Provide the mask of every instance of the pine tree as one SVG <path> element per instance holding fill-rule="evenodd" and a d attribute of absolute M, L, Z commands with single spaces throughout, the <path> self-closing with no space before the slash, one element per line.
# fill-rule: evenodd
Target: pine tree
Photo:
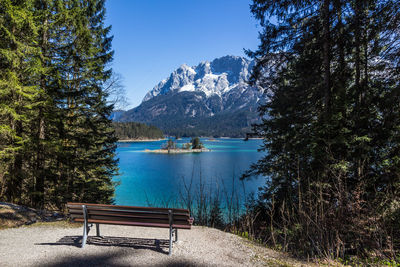
<path fill-rule="evenodd" d="M 27 187 L 30 183 L 31 174 L 26 171 L 27 155 L 32 144 L 31 133 L 28 126 L 32 123 L 32 115 L 35 111 L 37 98 L 41 91 L 35 82 L 41 72 L 40 51 L 36 47 L 37 30 L 32 9 L 33 1 L 21 1 L 1 0 L 0 5 L 0 124 L 0 153 L 1 187 L 0 198 L 17 203 L 22 203 L 27 194 Z"/>
<path fill-rule="evenodd" d="M 330 0 L 316 1 L 267 1 L 255 0 L 251 10 L 263 27 L 259 49 L 248 54 L 256 59 L 252 83 L 265 89 L 270 101 L 260 107 L 260 115 L 263 119 L 262 123 L 254 126 L 254 133 L 264 137 L 263 151 L 267 152 L 265 157 L 255 164 L 244 176 L 264 175 L 269 178 L 263 194 L 263 200 L 268 209 L 280 209 L 270 221 L 280 231 L 279 240 L 285 249 L 311 255 L 344 257 L 347 248 L 352 247 L 357 255 L 377 249 L 383 252 L 385 248 L 393 247 L 399 228 L 393 225 L 393 219 L 398 218 L 399 208 L 395 208 L 397 202 L 399 162 L 394 157 L 398 148 L 398 91 L 398 76 L 391 74 L 398 64 L 393 53 L 398 50 L 398 38 L 399 14 L 397 1 L 365 1 L 361 0 L 347 1 Z M 273 25 L 267 20 L 272 14 L 279 22 Z M 384 230 L 389 225 L 392 232 Z"/>
<path fill-rule="evenodd" d="M 62 78 L 66 87 L 63 89 L 66 97 L 64 109 L 64 145 L 63 165 L 66 169 L 64 174 L 68 181 L 66 191 L 70 199 L 79 201 L 102 202 L 110 203 L 112 200 L 114 187 L 111 179 L 117 169 L 114 157 L 115 145 L 116 140 L 109 116 L 112 110 L 112 106 L 107 104 L 106 99 L 107 95 L 103 91 L 103 83 L 111 76 L 111 70 L 106 68 L 112 58 L 111 43 L 112 38 L 108 36 L 111 27 L 104 27 L 104 1 L 72 1 L 70 9 L 71 17 L 67 19 L 70 24 L 70 31 L 72 38 L 65 37 L 65 46 L 68 50 L 64 53 L 68 55 L 64 62 L 69 62 L 63 70 Z"/>

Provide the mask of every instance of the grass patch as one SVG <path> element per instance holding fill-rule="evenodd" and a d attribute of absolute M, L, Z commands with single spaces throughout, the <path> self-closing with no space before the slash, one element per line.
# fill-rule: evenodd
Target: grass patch
<path fill-rule="evenodd" d="M 68 220 L 59 220 L 61 221 L 42 222 L 37 222 L 32 224 L 26 225 L 21 226 L 25 228 L 40 227 L 50 227 L 69 228 L 79 228 L 83 227 L 83 224 L 81 223 L 73 223 Z"/>
<path fill-rule="evenodd" d="M 267 259 L 263 261 L 267 264 L 267 266 L 287 267 L 293 267 L 293 265 L 287 263 L 276 259 Z"/>
<path fill-rule="evenodd" d="M 44 210 L 38 210 L 10 203 L 0 203 L 0 230 L 11 228 L 21 227 L 44 226 L 72 227 L 79 227 L 82 225 L 78 224 L 75 226 L 67 220 L 65 219 L 63 215 L 58 213 Z"/>
<path fill-rule="evenodd" d="M 36 217 L 35 213 L 31 211 L 28 211 L 18 212 L 11 208 L 10 207 L 1 205 L 0 208 L 0 229 L 4 229 L 18 227 L 27 223 L 32 220 Z"/>

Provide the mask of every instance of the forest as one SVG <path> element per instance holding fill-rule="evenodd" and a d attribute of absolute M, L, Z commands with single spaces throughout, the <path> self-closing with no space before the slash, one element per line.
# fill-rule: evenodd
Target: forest
<path fill-rule="evenodd" d="M 113 56 L 111 45 L 110 26 L 104 26 L 105 14 L 104 1 L 100 0 L 77 1 L 29 0 L 23 1 L 1 0 L 0 5 L 0 200 L 40 208 L 54 208 L 63 209 L 66 201 L 100 202 L 111 203 L 114 192 L 113 176 L 118 172 L 117 161 L 114 157 L 117 139 L 109 117 L 114 107 L 108 100 L 107 83 L 113 75 L 110 66 Z"/>
<path fill-rule="evenodd" d="M 161 139 L 165 137 L 162 131 L 156 127 L 151 125 L 147 125 L 143 123 L 131 122 L 113 122 L 113 127 L 115 130 L 115 134 L 119 140 L 125 140 L 156 139 Z"/>
<path fill-rule="evenodd" d="M 289 1 L 253 0 L 251 11 L 262 27 L 258 49 L 246 53 L 257 61 L 250 83 L 264 89 L 270 101 L 259 107 L 259 114 L 263 121 L 253 126 L 253 134 L 263 137 L 264 157 L 254 164 L 241 178 L 249 179 L 257 174 L 268 177 L 264 188 L 260 191 L 258 200 L 249 208 L 243 229 L 255 239 L 305 258 L 315 257 L 349 259 L 352 255 L 363 258 L 381 257 L 399 261 L 400 243 L 400 37 L 400 1 L 351 0 Z"/>
<path fill-rule="evenodd" d="M 259 108 L 259 122 L 253 125 L 249 136 L 263 137 L 262 158 L 241 176 L 243 180 L 260 176 L 267 178 L 256 199 L 246 204 L 244 213 L 228 221 L 231 231 L 245 233 L 248 238 L 303 258 L 341 259 L 378 257 L 399 262 L 400 246 L 400 0 L 299 0 L 295 1 L 253 0 L 250 9 L 260 25 L 258 49 L 245 51 L 256 63 L 249 83 L 263 90 L 266 101 Z M 118 173 L 118 162 L 115 155 L 117 138 L 162 137 L 162 132 L 157 128 L 134 123 L 122 124 L 111 122 L 110 117 L 115 105 L 109 98 L 114 74 L 110 66 L 113 59 L 111 28 L 105 25 L 105 5 L 103 0 L 0 0 L 0 200 L 32 207 L 63 210 L 67 201 L 102 203 L 112 203 L 116 184 L 112 180 Z M 235 120 L 227 123 L 222 117 L 220 127 L 208 126 L 211 132 L 204 133 L 196 129 L 178 129 L 167 133 L 178 135 L 227 135 L 242 136 L 247 124 L 234 132 Z M 216 199 L 211 213 L 219 215 L 208 223 L 199 219 L 198 224 L 221 225 L 220 199 Z"/>

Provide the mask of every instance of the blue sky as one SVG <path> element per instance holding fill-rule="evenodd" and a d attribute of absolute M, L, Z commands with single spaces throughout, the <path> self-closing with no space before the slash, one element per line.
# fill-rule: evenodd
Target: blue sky
<path fill-rule="evenodd" d="M 243 49 L 255 49 L 259 43 L 257 38 L 259 27 L 249 10 L 250 0 L 108 0 L 106 4 L 107 12 L 106 24 L 112 26 L 114 57 L 113 68 L 115 72 L 120 73 L 123 77 L 129 103 L 129 108 L 139 105 L 145 94 L 155 86 L 161 80 L 167 78 L 172 71 L 184 63 L 193 66 L 204 60 L 209 60 L 226 55 L 233 55 L 244 56 Z"/>

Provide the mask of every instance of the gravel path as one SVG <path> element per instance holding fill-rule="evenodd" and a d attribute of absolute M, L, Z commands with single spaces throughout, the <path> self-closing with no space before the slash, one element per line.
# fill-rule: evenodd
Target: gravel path
<path fill-rule="evenodd" d="M 82 228 L 69 228 L 58 226 L 41 225 L 0 230 L 0 266 L 293 266 L 302 266 L 303 264 L 287 258 L 282 254 L 269 249 L 258 246 L 240 237 L 211 228 L 201 227 L 194 227 L 190 230 L 178 230 L 179 241 L 173 245 L 173 256 L 168 256 L 168 229 L 134 227 L 105 225 L 100 226 L 103 238 L 95 238 L 95 228 L 90 233 L 88 242 L 83 250 L 79 246 L 82 232 Z"/>

